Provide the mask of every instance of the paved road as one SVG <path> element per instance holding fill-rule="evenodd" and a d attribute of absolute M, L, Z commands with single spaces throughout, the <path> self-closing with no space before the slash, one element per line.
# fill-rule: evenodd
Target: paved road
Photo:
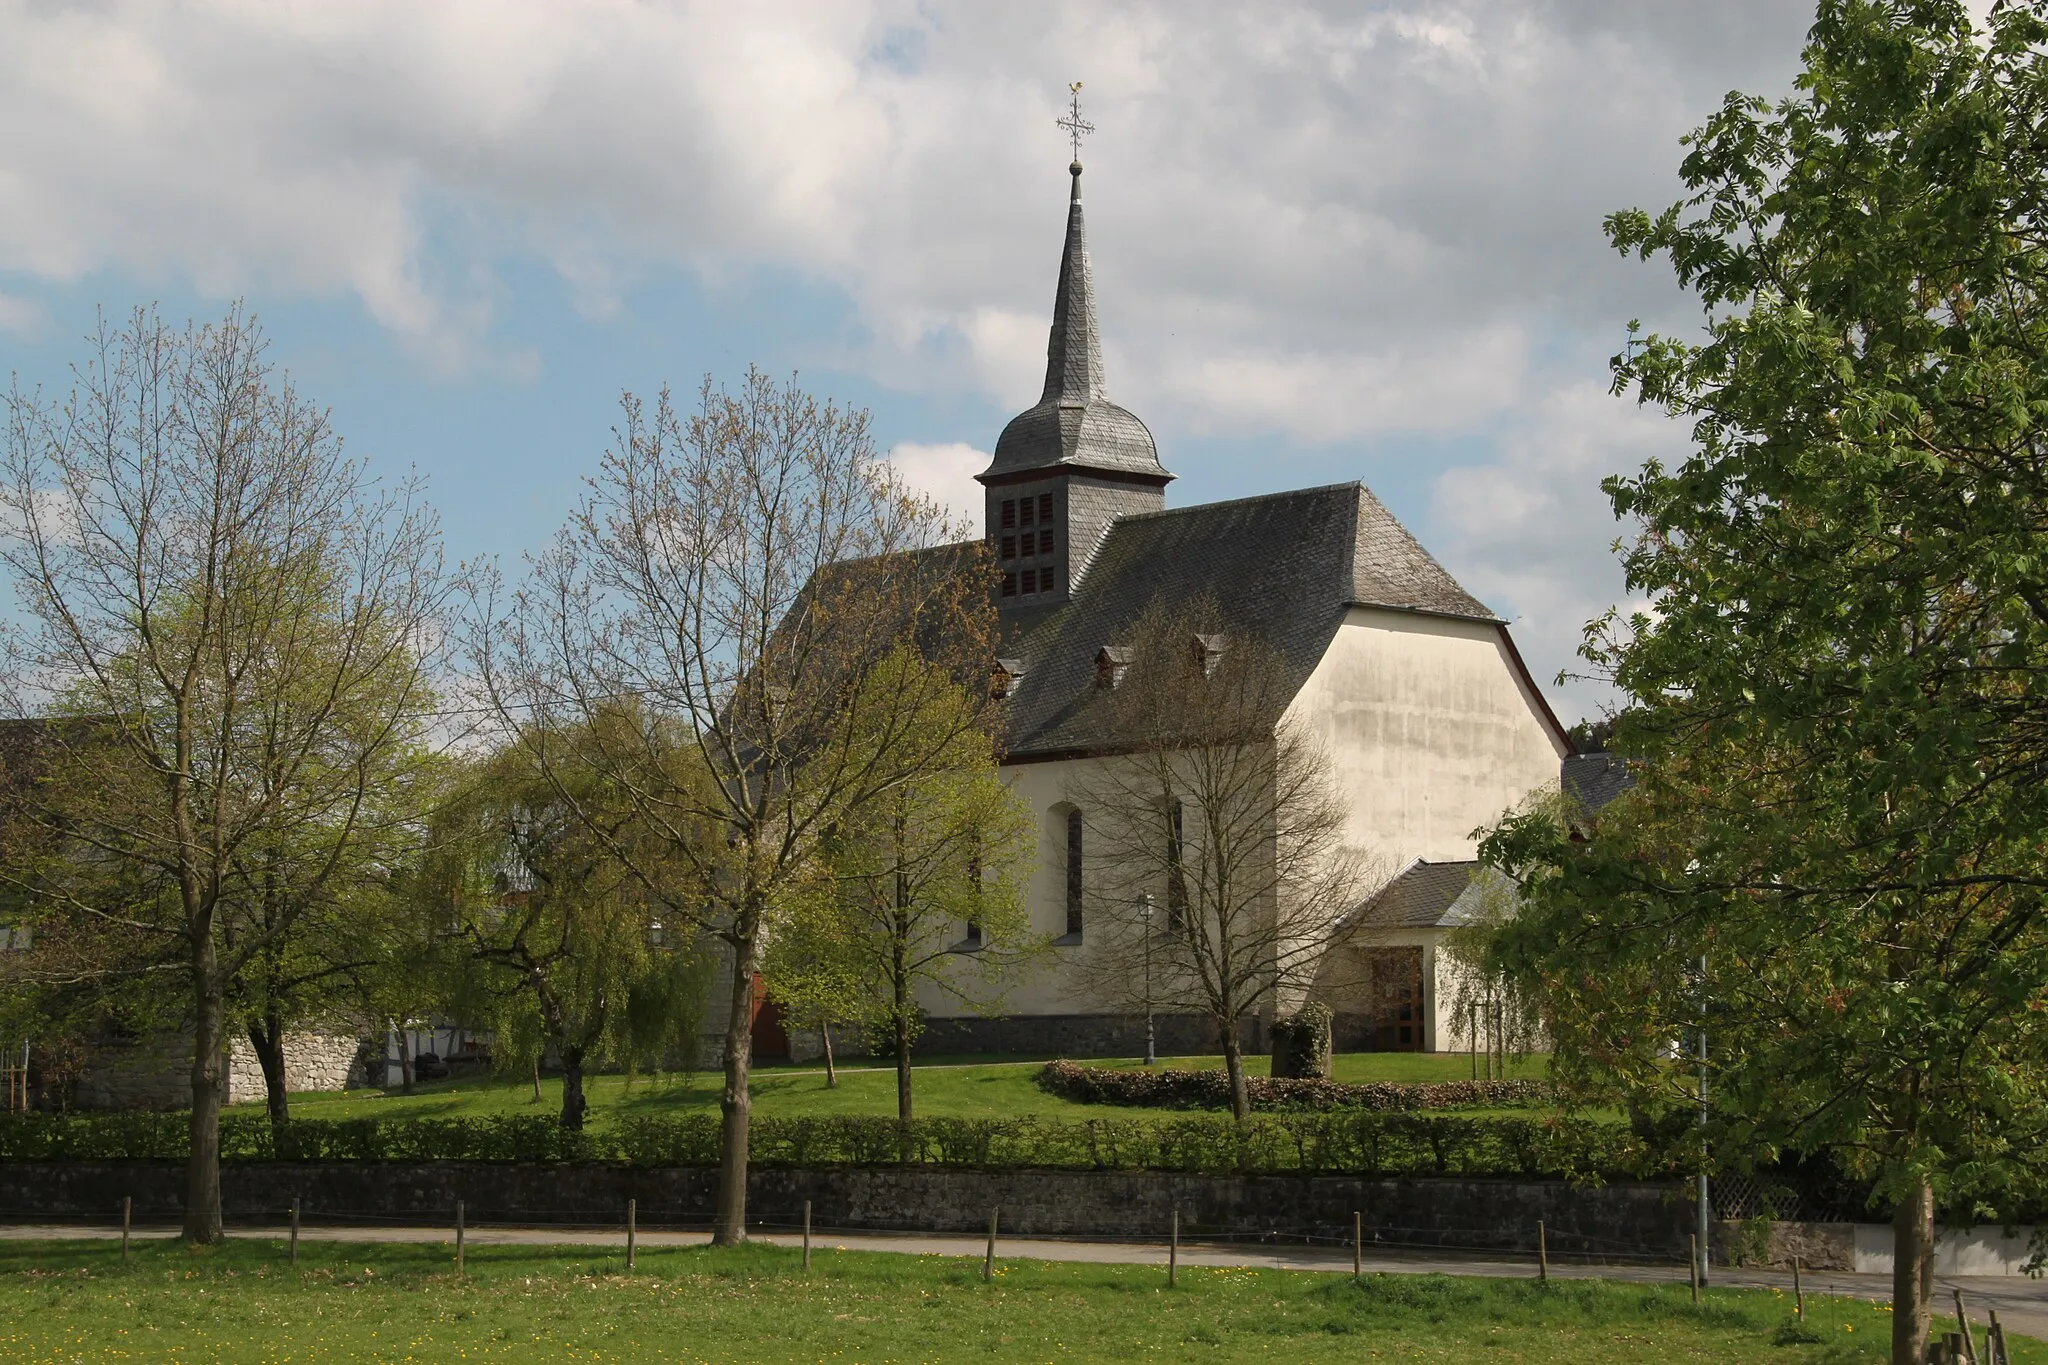
<path fill-rule="evenodd" d="M 1985 1310 L 1995 1310 L 2011 1331 L 2048 1339 L 2048 1282 L 2023 1277 L 1937 1276 L 1936 1308 L 1952 1311 L 1952 1291 L 1961 1289 L 1980 1328 Z M 1351 1269 L 1349 1250 L 1194 1242 L 1182 1244 L 1178 1256 L 1182 1265 L 1343 1272 Z M 1004 1237 L 997 1249 L 1002 1258 L 1109 1264 L 1165 1265 L 1168 1253 L 1163 1245 Z M 1529 1277 L 1536 1272 L 1531 1262 L 1420 1253 L 1389 1254 L 1381 1250 L 1363 1258 L 1366 1273 Z M 814 1245 L 850 1250 L 981 1257 L 986 1239 L 969 1236 L 819 1232 Z M 624 1231 L 536 1226 L 485 1226 L 466 1229 L 466 1241 L 475 1245 L 624 1247 Z M 354 1243 L 452 1244 L 453 1230 L 439 1227 L 305 1225 L 302 1240 Z M 1566 1279 L 1592 1278 L 1647 1283 L 1684 1283 L 1685 1267 L 1666 1264 L 1552 1264 L 1551 1275 Z M 1807 1270 L 1801 1279 L 1809 1292 L 1873 1300 L 1890 1299 L 1890 1276 Z M 75 1225 L 15 1225 L 0 1228 L 0 1241 L 118 1239 L 119 1228 Z M 1719 1287 L 1793 1289 L 1790 1272 L 1715 1269 L 1712 1283 Z M 638 1243 L 650 1247 L 707 1245 L 708 1232 L 639 1231 Z M 238 1227 L 233 1236 L 281 1240 L 288 1230 L 281 1226 Z M 801 1244 L 800 1233 L 772 1232 L 754 1235 L 756 1240 L 791 1246 Z M 174 1228 L 148 1227 L 135 1229 L 137 1238 L 175 1237 Z"/>

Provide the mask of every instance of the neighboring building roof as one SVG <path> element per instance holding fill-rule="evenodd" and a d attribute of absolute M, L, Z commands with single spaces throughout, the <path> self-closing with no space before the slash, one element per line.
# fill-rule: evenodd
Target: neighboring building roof
<path fill-rule="evenodd" d="M 1173 477 L 1160 464 L 1153 436 L 1139 418 L 1107 399 L 1098 325 L 1080 192 L 1081 165 L 1071 165 L 1072 182 L 1067 230 L 1049 340 L 1046 379 L 1040 401 L 1007 424 L 996 445 L 991 465 L 978 478 L 987 483 L 1062 467 L 1093 470 L 1161 486 Z"/>
<path fill-rule="evenodd" d="M 1337 925 L 1338 931 L 1449 928 L 1473 922 L 1485 912 L 1489 899 L 1512 887 L 1505 877 L 1476 860 L 1433 861 L 1418 859 L 1369 899 L 1343 917 Z"/>
<path fill-rule="evenodd" d="M 1580 813 L 1594 815 L 1635 784 L 1635 778 L 1624 759 L 1612 753 L 1572 754 L 1561 761 L 1560 781 L 1563 792 L 1576 803 Z"/>
<path fill-rule="evenodd" d="M 1469 889 L 1481 864 L 1474 860 L 1435 862 L 1418 859 L 1344 919 L 1347 928 L 1415 928 L 1442 927 L 1462 921 L 1452 918 L 1453 909 Z"/>
<path fill-rule="evenodd" d="M 1012 613 L 1015 632 L 1002 651 L 1028 660 L 1029 668 L 1010 701 L 1009 756 L 1023 758 L 1114 748 L 1107 697 L 1093 686 L 1099 652 L 1107 645 L 1128 643 L 1131 629 L 1157 599 L 1214 601 L 1221 618 L 1210 627 L 1227 637 L 1259 640 L 1282 656 L 1292 697 L 1320 661 L 1350 605 L 1374 606 L 1499 624 L 1499 618 L 1457 583 L 1362 484 L 1354 482 L 1128 516 L 1114 522 L 1089 562 L 1071 600 L 1043 610 Z"/>

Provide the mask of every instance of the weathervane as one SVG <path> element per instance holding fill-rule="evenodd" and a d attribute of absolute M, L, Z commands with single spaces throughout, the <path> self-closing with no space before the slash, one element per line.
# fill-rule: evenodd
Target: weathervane
<path fill-rule="evenodd" d="M 1070 84 L 1071 107 L 1067 116 L 1056 121 L 1056 125 L 1067 131 L 1071 138 L 1074 164 L 1079 165 L 1079 150 L 1081 138 L 1095 131 L 1094 126 L 1081 118 L 1079 107 L 1079 92 L 1082 87 L 1081 81 Z"/>

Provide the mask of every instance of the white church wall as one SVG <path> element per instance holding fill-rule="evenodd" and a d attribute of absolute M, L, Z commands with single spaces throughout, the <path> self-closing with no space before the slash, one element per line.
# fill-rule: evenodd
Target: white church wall
<path fill-rule="evenodd" d="M 1371 608 L 1352 608 L 1288 714 L 1324 741 L 1350 813 L 1350 841 L 1372 854 L 1384 879 L 1417 858 L 1452 860 L 1475 856 L 1474 830 L 1491 822 L 1539 787 L 1554 789 L 1567 746 L 1519 677 L 1498 627 L 1483 623 Z"/>
<path fill-rule="evenodd" d="M 1064 813 L 1077 772 L 1089 759 L 1058 762 L 1016 764 L 1004 768 L 1002 777 L 1035 814 L 1038 842 L 1036 865 L 1026 885 L 1025 896 L 1033 932 L 1056 937 L 1063 934 L 1066 920 L 1065 871 L 1066 839 Z M 1054 946 L 1049 962 L 1015 983 L 1003 994 L 998 1011 L 1007 1014 L 1085 1014 L 1101 1009 L 1076 993 L 1073 986 L 1081 958 L 1090 950 L 1085 928 L 1079 944 Z M 919 1002 L 934 1017 L 953 1017 L 964 1013 L 959 1001 L 933 985 L 922 990 Z M 1087 870 L 1084 843 L 1084 879 Z"/>

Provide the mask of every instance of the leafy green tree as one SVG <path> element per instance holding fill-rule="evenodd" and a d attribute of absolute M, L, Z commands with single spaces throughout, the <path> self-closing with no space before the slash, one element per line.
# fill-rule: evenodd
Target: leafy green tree
<path fill-rule="evenodd" d="M 1617 213 L 1608 232 L 1622 251 L 1663 256 L 1705 307 L 1704 338 L 1640 337 L 1615 364 L 1616 385 L 1692 424 L 1692 455 L 1606 483 L 1617 514 L 1642 529 L 1624 556 L 1629 585 L 1653 610 L 1595 626 L 1585 652 L 1628 698 L 1615 746 L 1635 758 L 1641 783 L 1575 844 L 1561 819 L 1530 812 L 1495 831 L 1486 853 L 1524 883 L 1528 906 L 1502 934 L 1495 959 L 1542 996 L 1564 1075 L 1682 1107 L 1694 1082 L 1666 1057 L 1704 1025 L 1710 1039 L 1713 1149 L 1721 1160 L 1820 1151 L 1869 1176 L 1895 1211 L 1894 1362 L 1920 1362 L 1928 1333 L 1932 1227 L 1938 1205 L 1958 1221 L 2038 1195 L 2048 1110 L 2048 935 L 2041 851 L 2048 828 L 2048 453 L 2039 432 L 2048 404 L 2048 26 L 2039 2 L 1995 4 L 1981 33 L 1964 5 L 1946 0 L 1823 0 L 1794 95 L 1777 105 L 1736 94 L 1691 138 L 1682 171 L 1691 197 L 1660 214 Z"/>
<path fill-rule="evenodd" d="M 551 1051 L 563 1069 L 561 1126 L 580 1130 L 588 1109 L 584 1080 L 590 1066 L 607 1063 L 658 1064 L 694 1039 L 703 993 L 702 957 L 694 935 L 669 936 L 661 904 L 615 850 L 641 842 L 632 805 L 607 793 L 598 773 L 565 763 L 543 773 L 525 743 L 515 743 L 479 764 L 437 816 L 435 856 L 422 883 L 438 921 L 465 951 L 456 953 L 449 1000 L 453 1013 L 487 1021 L 494 1033 L 494 1061 L 506 1068 L 538 1066 L 543 1050 Z M 659 855 L 642 849 L 638 870 L 654 870 Z M 638 716 L 613 715 L 608 723 L 637 725 Z"/>
<path fill-rule="evenodd" d="M 869 687 L 921 699 L 917 711 L 890 714 L 889 724 L 929 730 L 936 737 L 926 770 L 916 782 L 896 785 L 847 810 L 820 845 L 821 876 L 796 911 L 793 929 L 810 949 L 808 964 L 812 987 L 853 986 L 856 1016 L 887 1036 L 896 1064 L 899 1119 L 913 1118 L 912 1047 L 922 1027 L 921 993 L 947 997 L 968 1009 L 988 1008 L 1006 984 L 1043 955 L 1045 940 L 1032 932 L 1022 893 L 1036 850 L 1031 812 L 1002 782 L 990 736 L 975 723 L 982 707 L 960 685 L 921 679 L 932 667 L 908 650 L 899 650 L 869 678 Z M 885 714 L 880 707 L 863 707 L 867 715 Z M 856 743 L 880 743 L 876 737 L 856 737 Z"/>
<path fill-rule="evenodd" d="M 104 328 L 63 404 L 14 391 L 0 454 L 0 554 L 21 599 L 6 675 L 14 714 L 44 719 L 51 774 L 25 812 L 59 836 L 63 853 L 18 883 L 43 916 L 120 945 L 112 960 L 180 979 L 195 1040 L 184 1235 L 196 1243 L 220 1239 L 219 1130 L 233 984 L 306 908 L 324 898 L 383 816 L 380 791 L 390 769 L 421 750 L 445 591 L 436 522 L 409 483 L 383 489 L 343 453 L 330 424 L 267 363 L 260 329 L 237 309 L 216 325 L 178 330 L 139 310 L 123 331 Z M 296 891 L 268 925 L 248 914 L 238 859 L 294 848 Z"/>
<path fill-rule="evenodd" d="M 784 917 L 763 955 L 763 979 L 787 1026 L 820 1034 L 828 1089 L 837 1087 L 836 1053 L 832 1031 L 835 1027 L 861 1029 L 871 1024 L 872 995 L 862 977 L 856 945 L 852 941 L 854 926 L 849 918 L 832 912 L 830 900 L 822 898 L 812 901 L 813 912 Z"/>

